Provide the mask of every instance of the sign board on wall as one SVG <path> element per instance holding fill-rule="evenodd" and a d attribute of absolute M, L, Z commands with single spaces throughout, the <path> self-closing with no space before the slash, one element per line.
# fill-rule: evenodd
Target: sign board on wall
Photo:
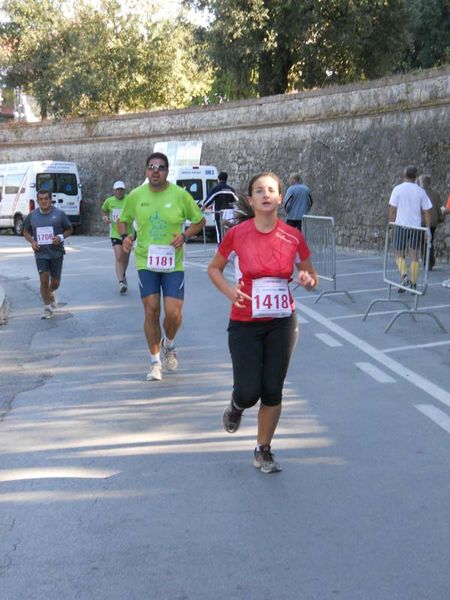
<path fill-rule="evenodd" d="M 180 141 L 175 140 L 171 141 L 155 142 L 153 152 L 162 152 L 168 157 L 169 163 L 169 174 L 176 166 L 187 166 L 200 165 L 202 146 L 202 141 L 196 140 Z"/>

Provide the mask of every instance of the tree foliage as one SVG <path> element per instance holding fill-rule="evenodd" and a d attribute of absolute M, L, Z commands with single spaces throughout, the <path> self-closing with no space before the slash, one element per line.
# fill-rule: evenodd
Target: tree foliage
<path fill-rule="evenodd" d="M 206 37 L 209 54 L 216 68 L 215 88 L 233 98 L 284 93 L 291 90 L 320 87 L 326 83 L 345 83 L 357 80 L 374 78 L 400 70 L 416 67 L 429 67 L 449 59 L 449 0 L 304 0 L 297 2 L 290 0 L 185 0 L 186 5 L 209 11 L 213 18 L 212 25 L 202 34 Z"/>
<path fill-rule="evenodd" d="M 41 108 L 41 115 L 44 119 L 49 111 L 56 117 L 114 113 L 140 109 L 173 108 L 189 105 L 197 96 L 207 93 L 211 83 L 211 71 L 206 61 L 199 57 L 199 48 L 192 44 L 193 28 L 187 21 L 180 19 L 175 22 L 167 20 L 142 19 L 141 14 L 154 14 L 152 2 L 141 2 L 137 8 L 129 4 L 126 13 L 118 0 L 101 0 L 97 8 L 87 0 L 81 0 L 74 6 L 72 16 L 63 16 L 63 5 L 57 0 L 5 0 L 4 7 L 12 22 L 2 39 L 7 40 L 9 51 L 6 65 L 7 81 L 13 85 L 19 85 L 34 96 Z"/>
<path fill-rule="evenodd" d="M 402 65 L 403 69 L 428 68 L 450 62 L 450 0 L 408 0 L 408 13 L 410 40 L 410 44 L 404 57 Z"/>
<path fill-rule="evenodd" d="M 203 102 L 205 97 L 218 100 L 261 96 L 379 77 L 393 72 L 434 66 L 450 61 L 450 0 L 254 0 L 182 0 L 185 6 L 207 11 L 211 18 L 207 25 L 194 27 L 181 13 L 177 18 L 161 18 L 162 0 L 76 0 L 74 5 L 71 0 L 3 0 L 2 8 L 9 20 L 0 24 L 0 73 L 12 86 L 19 86 L 35 97 L 44 119 L 50 113 L 57 117 L 117 113 L 142 109 L 175 108 Z"/>

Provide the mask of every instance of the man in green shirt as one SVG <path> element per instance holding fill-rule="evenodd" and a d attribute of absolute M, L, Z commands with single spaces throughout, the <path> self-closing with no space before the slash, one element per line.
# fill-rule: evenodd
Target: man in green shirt
<path fill-rule="evenodd" d="M 137 232 L 135 253 L 141 297 L 145 312 L 144 328 L 151 359 L 147 380 L 162 380 L 162 365 L 168 370 L 175 370 L 178 364 L 175 349 L 174 338 L 181 324 L 184 295 L 184 244 L 188 238 L 200 232 L 206 223 L 198 206 L 190 194 L 182 188 L 167 181 L 169 166 L 167 156 L 161 153 L 152 153 L 146 161 L 147 182 L 130 192 L 117 222 L 118 230 L 123 239 L 123 250 L 130 253 L 133 243 L 133 236 L 127 233 L 127 226 L 135 221 Z M 161 290 L 163 295 L 164 315 L 162 326 L 165 338 L 161 338 L 160 314 L 161 310 Z M 186 221 L 191 222 L 184 231 Z"/>
<path fill-rule="evenodd" d="M 110 236 L 115 258 L 115 269 L 119 284 L 119 293 L 122 295 L 126 294 L 127 290 L 126 272 L 129 260 L 129 252 L 124 252 L 122 245 L 122 237 L 117 228 L 117 219 L 124 205 L 125 195 L 125 185 L 123 181 L 116 181 L 113 186 L 113 195 L 107 198 L 102 204 L 101 209 L 103 222 L 110 225 Z M 132 223 L 127 226 L 127 233 L 133 235 L 134 232 Z"/>

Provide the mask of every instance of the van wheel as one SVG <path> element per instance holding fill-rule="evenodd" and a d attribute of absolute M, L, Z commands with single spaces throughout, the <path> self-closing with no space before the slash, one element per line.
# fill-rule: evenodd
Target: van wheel
<path fill-rule="evenodd" d="M 14 226 L 13 228 L 15 235 L 21 236 L 23 233 L 24 225 L 24 221 L 22 215 L 16 215 L 14 218 Z"/>

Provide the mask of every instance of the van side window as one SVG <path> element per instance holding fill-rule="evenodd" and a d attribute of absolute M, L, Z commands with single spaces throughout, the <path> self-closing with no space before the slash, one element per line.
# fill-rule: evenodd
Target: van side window
<path fill-rule="evenodd" d="M 38 173 L 36 180 L 36 188 L 48 190 L 51 193 L 58 193 L 72 196 L 76 196 L 78 192 L 77 180 L 75 174 L 71 173 Z"/>
<path fill-rule="evenodd" d="M 5 190 L 5 194 L 18 194 L 20 187 L 26 173 L 21 174 L 15 174 L 7 175 L 6 177 Z"/>
<path fill-rule="evenodd" d="M 182 187 L 188 191 L 192 195 L 194 199 L 198 202 L 203 200 L 203 184 L 201 179 L 180 179 L 176 181 L 178 186 Z"/>
<path fill-rule="evenodd" d="M 77 194 L 78 191 L 76 177 L 73 173 L 58 173 L 56 177 L 57 177 L 57 192 L 72 196 Z"/>
<path fill-rule="evenodd" d="M 55 193 L 56 189 L 56 184 L 55 175 L 50 173 L 38 173 L 36 179 L 36 190 L 45 190 L 50 193 Z"/>

